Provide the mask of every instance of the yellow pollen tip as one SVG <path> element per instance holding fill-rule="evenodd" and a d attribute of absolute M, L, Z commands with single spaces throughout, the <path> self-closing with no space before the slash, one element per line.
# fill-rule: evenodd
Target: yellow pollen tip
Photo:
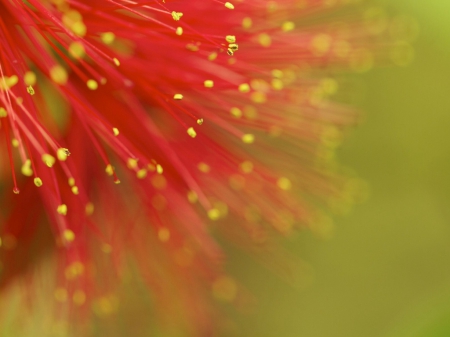
<path fill-rule="evenodd" d="M 101 37 L 102 42 L 106 44 L 110 44 L 114 42 L 115 38 L 115 34 L 111 32 L 106 32 L 102 34 L 101 33 L 100 39 Z"/>
<path fill-rule="evenodd" d="M 118 136 L 119 134 L 119 130 L 118 129 L 114 127 L 112 130 L 113 130 L 113 132 L 114 136 Z"/>
<path fill-rule="evenodd" d="M 249 29 L 251 28 L 253 23 L 251 18 L 249 17 L 245 17 L 242 22 L 242 27 L 245 29 Z"/>
<path fill-rule="evenodd" d="M 202 125 L 204 121 L 203 118 L 199 118 L 201 119 L 197 119 L 197 123 L 198 125 Z"/>
<path fill-rule="evenodd" d="M 176 30 L 176 35 L 181 36 L 183 33 L 183 28 L 181 27 L 177 27 Z"/>
<path fill-rule="evenodd" d="M 285 177 L 280 177 L 277 182 L 277 186 L 281 189 L 285 191 L 290 190 L 292 188 L 292 184 L 290 180 L 289 179 Z"/>
<path fill-rule="evenodd" d="M 217 58 L 218 54 L 215 52 L 212 53 L 208 55 L 208 59 L 209 61 L 213 61 Z"/>
<path fill-rule="evenodd" d="M 212 88 L 214 86 L 214 82 L 211 80 L 205 80 L 204 82 L 204 86 L 207 88 Z"/>
<path fill-rule="evenodd" d="M 183 95 L 181 94 L 175 94 L 173 98 L 176 100 L 182 100 L 183 99 Z"/>
<path fill-rule="evenodd" d="M 56 84 L 63 85 L 67 83 L 68 77 L 67 71 L 60 65 L 56 65 L 52 67 L 49 72 L 50 77 Z"/>
<path fill-rule="evenodd" d="M 60 161 L 65 161 L 70 154 L 70 152 L 65 148 L 59 148 L 57 151 L 57 156 Z"/>
<path fill-rule="evenodd" d="M 227 2 L 224 4 L 226 8 L 233 10 L 235 8 L 233 4 L 229 2 Z"/>
<path fill-rule="evenodd" d="M 193 138 L 195 138 L 197 134 L 193 127 L 191 127 L 187 129 L 187 131 L 188 135 L 192 137 Z"/>
<path fill-rule="evenodd" d="M 43 184 L 42 180 L 38 177 L 34 178 L 34 183 L 37 187 L 41 187 Z"/>
<path fill-rule="evenodd" d="M 36 84 L 36 75 L 35 73 L 31 71 L 27 71 L 24 76 L 23 80 L 24 80 L 25 85 L 30 86 L 32 86 Z"/>
<path fill-rule="evenodd" d="M 114 56 L 113 61 L 114 63 L 117 67 L 120 66 L 120 61 L 116 58 Z"/>
<path fill-rule="evenodd" d="M 0 118 L 4 118 L 7 117 L 8 114 L 6 109 L 2 107 L 0 107 Z"/>
<path fill-rule="evenodd" d="M 74 241 L 75 237 L 75 233 L 71 230 L 69 229 L 67 229 L 63 231 L 63 237 L 66 241 L 70 242 Z"/>
<path fill-rule="evenodd" d="M 142 179 L 144 179 L 147 175 L 147 170 L 143 168 L 139 170 L 136 173 L 137 178 Z"/>
<path fill-rule="evenodd" d="M 183 13 L 179 12 L 175 12 L 174 10 L 171 14 L 173 19 L 176 21 L 179 21 L 180 19 L 183 15 Z"/>
<path fill-rule="evenodd" d="M 111 164 L 108 164 L 105 169 L 105 172 L 108 174 L 106 175 L 112 176 L 114 172 L 113 168 Z"/>
<path fill-rule="evenodd" d="M 244 83 L 239 85 L 238 90 L 243 93 L 248 93 L 250 90 L 250 85 L 248 83 Z"/>
<path fill-rule="evenodd" d="M 16 148 L 20 147 L 19 146 L 19 141 L 15 138 L 13 138 L 11 142 L 13 147 Z"/>
<path fill-rule="evenodd" d="M 291 31 L 295 29 L 295 23 L 290 21 L 287 21 L 283 23 L 281 28 L 283 32 L 287 32 Z"/>
<path fill-rule="evenodd" d="M 89 79 L 86 83 L 87 87 L 91 90 L 96 90 L 98 88 L 98 84 L 97 81 L 93 80 L 94 79 Z"/>
<path fill-rule="evenodd" d="M 225 40 L 229 43 L 235 43 L 236 41 L 236 37 L 232 35 L 227 35 L 225 38 Z"/>
<path fill-rule="evenodd" d="M 43 154 L 41 158 L 42 158 L 42 160 L 48 167 L 52 167 L 54 164 L 56 160 L 55 159 L 52 155 L 48 154 Z"/>
<path fill-rule="evenodd" d="M 138 160 L 133 158 L 129 158 L 127 161 L 127 164 L 128 168 L 133 169 L 135 169 L 138 165 Z"/>
<path fill-rule="evenodd" d="M 218 209 L 214 208 L 212 209 L 210 209 L 207 214 L 208 214 L 209 219 L 213 220 L 214 221 L 219 219 L 220 217 L 220 211 Z"/>
<path fill-rule="evenodd" d="M 244 143 L 249 144 L 253 143 L 255 139 L 255 136 L 252 134 L 246 134 L 241 137 L 243 138 L 241 138 Z"/>
<path fill-rule="evenodd" d="M 71 178 L 68 179 L 68 182 L 69 186 L 75 186 L 75 179 L 71 177 Z"/>
<path fill-rule="evenodd" d="M 77 186 L 73 186 L 71 189 L 71 190 L 74 195 L 78 195 L 79 194 L 79 190 Z"/>
<path fill-rule="evenodd" d="M 162 174 L 163 172 L 163 167 L 159 164 L 156 165 L 156 170 L 158 174 Z"/>
<path fill-rule="evenodd" d="M 26 90 L 27 90 L 27 91 L 30 95 L 34 95 L 35 93 L 34 88 L 30 85 L 29 85 Z"/>
<path fill-rule="evenodd" d="M 85 214 L 88 215 L 92 215 L 94 211 L 94 207 L 93 203 L 90 202 L 86 204 L 85 209 Z"/>
<path fill-rule="evenodd" d="M 70 54 L 73 58 L 78 59 L 83 58 L 85 54 L 85 49 L 82 43 L 76 41 L 72 43 L 69 46 L 68 50 Z"/>
<path fill-rule="evenodd" d="M 57 207 L 57 213 L 61 215 L 65 215 L 64 216 L 67 214 L 67 205 L 63 204 L 62 204 Z"/>
<path fill-rule="evenodd" d="M 30 159 L 27 159 L 23 165 L 22 164 L 21 170 L 22 174 L 29 177 L 33 175 L 33 171 L 31 167 L 31 163 Z"/>
<path fill-rule="evenodd" d="M 198 200 L 198 196 L 196 192 L 194 191 L 189 191 L 187 195 L 187 197 L 188 201 L 192 204 L 196 203 Z"/>

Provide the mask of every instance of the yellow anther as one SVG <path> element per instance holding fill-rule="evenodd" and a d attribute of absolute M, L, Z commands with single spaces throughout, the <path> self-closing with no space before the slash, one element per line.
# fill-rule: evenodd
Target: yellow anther
<path fill-rule="evenodd" d="M 233 10 L 235 8 L 234 5 L 229 2 L 227 2 L 224 4 L 226 8 Z"/>
<path fill-rule="evenodd" d="M 91 90 L 96 90 L 98 88 L 98 84 L 97 81 L 93 80 L 94 79 L 89 79 L 86 83 L 87 87 Z"/>
<path fill-rule="evenodd" d="M 113 132 L 114 136 L 118 136 L 119 134 L 119 130 L 118 129 L 114 127 L 112 130 L 113 130 Z"/>
<path fill-rule="evenodd" d="M 54 164 L 56 160 L 55 159 L 52 155 L 48 154 L 43 154 L 41 157 L 42 161 L 49 167 L 52 167 Z"/>
<path fill-rule="evenodd" d="M 225 40 L 229 43 L 235 43 L 236 41 L 236 37 L 232 35 L 227 35 L 225 38 Z"/>
<path fill-rule="evenodd" d="M 241 171 L 247 174 L 251 173 L 253 170 L 254 166 L 252 162 L 248 161 L 245 161 L 241 163 L 240 166 Z"/>
<path fill-rule="evenodd" d="M 283 89 L 284 88 L 284 84 L 282 80 L 276 78 L 271 81 L 271 85 L 273 89 L 278 91 Z"/>
<path fill-rule="evenodd" d="M 209 61 L 213 61 L 217 58 L 218 54 L 215 52 L 212 53 L 208 55 L 208 59 Z"/>
<path fill-rule="evenodd" d="M 187 131 L 188 135 L 192 137 L 193 138 L 195 138 L 197 134 L 193 127 L 191 127 L 187 129 Z"/>
<path fill-rule="evenodd" d="M 234 51 L 230 48 L 227 49 L 227 53 L 229 56 L 233 56 L 234 55 Z"/>
<path fill-rule="evenodd" d="M 0 107 L 0 118 L 4 118 L 7 117 L 8 114 L 6 109 L 2 107 Z"/>
<path fill-rule="evenodd" d="M 82 43 L 78 41 L 74 41 L 76 42 L 73 42 L 69 45 L 68 50 L 71 56 L 77 59 L 83 58 L 85 55 L 85 49 Z"/>
<path fill-rule="evenodd" d="M 199 49 L 199 45 L 197 44 L 190 43 L 186 45 L 186 48 L 190 51 L 197 52 Z"/>
<path fill-rule="evenodd" d="M 116 58 L 114 56 L 113 60 L 114 64 L 118 67 L 120 66 L 120 61 Z"/>
<path fill-rule="evenodd" d="M 65 148 L 59 148 L 57 151 L 57 156 L 60 161 L 65 161 L 70 154 L 69 150 Z"/>
<path fill-rule="evenodd" d="M 249 144 L 253 143 L 255 139 L 255 136 L 252 134 L 244 134 L 241 139 L 244 143 Z"/>
<path fill-rule="evenodd" d="M 11 141 L 12 145 L 14 148 L 18 148 L 20 144 L 18 140 L 15 138 L 14 137 Z"/>
<path fill-rule="evenodd" d="M 203 118 L 199 118 L 201 119 L 197 119 L 197 123 L 198 125 L 202 125 L 204 121 Z"/>
<path fill-rule="evenodd" d="M 232 43 L 233 44 L 229 44 L 228 48 L 232 50 L 234 52 L 236 52 L 239 48 L 238 44 Z"/>
<path fill-rule="evenodd" d="M 181 36 L 183 33 L 183 28 L 181 27 L 177 27 L 176 30 L 176 35 Z"/>
<path fill-rule="evenodd" d="M 266 102 L 267 101 L 267 97 L 265 93 L 264 92 L 260 92 L 256 91 L 258 92 L 253 92 L 250 96 L 250 97 L 253 102 L 261 104 Z"/>
<path fill-rule="evenodd" d="M 187 195 L 187 198 L 189 202 L 193 204 L 197 202 L 198 200 L 198 196 L 196 192 L 194 191 L 189 191 Z"/>
<path fill-rule="evenodd" d="M 214 221 L 219 219 L 220 217 L 220 211 L 218 209 L 214 208 L 212 209 L 210 209 L 207 213 L 207 214 L 209 218 L 210 219 Z"/>
<path fill-rule="evenodd" d="M 30 86 L 32 86 L 36 84 L 36 75 L 35 73 L 31 71 L 27 71 L 24 76 L 24 81 L 25 85 Z"/>
<path fill-rule="evenodd" d="M 76 35 L 82 37 L 86 35 L 87 29 L 86 25 L 81 21 L 80 21 L 73 23 L 71 27 L 70 28 Z"/>
<path fill-rule="evenodd" d="M 258 40 L 260 44 L 264 47 L 269 47 L 271 45 L 272 41 L 271 37 L 267 34 L 266 33 L 262 33 L 258 36 Z"/>
<path fill-rule="evenodd" d="M 67 229 L 63 231 L 63 235 L 62 235 L 64 239 L 68 242 L 71 242 L 75 240 L 75 234 L 72 230 L 68 229 Z"/>
<path fill-rule="evenodd" d="M 248 93 L 250 90 L 250 85 L 248 83 L 244 83 L 239 85 L 238 90 L 243 93 Z"/>
<path fill-rule="evenodd" d="M 163 167 L 159 164 L 156 165 L 156 170 L 158 174 L 162 174 L 163 172 Z"/>
<path fill-rule="evenodd" d="M 79 190 L 77 186 L 73 186 L 71 189 L 71 190 L 74 195 L 78 195 L 79 194 Z"/>
<path fill-rule="evenodd" d="M 291 21 L 287 21 L 283 23 L 281 28 L 283 32 L 287 32 L 291 31 L 295 29 L 295 23 Z"/>
<path fill-rule="evenodd" d="M 63 85 L 67 83 L 68 77 L 67 71 L 60 65 L 56 65 L 51 68 L 49 73 L 50 77 L 53 81 L 54 82 L 58 84 Z"/>
<path fill-rule="evenodd" d="M 108 164 L 105 169 L 105 171 L 107 175 L 112 176 L 114 172 L 114 170 L 111 164 Z"/>
<path fill-rule="evenodd" d="M 72 177 L 71 176 L 68 180 L 69 187 L 70 186 L 75 186 L 75 179 Z"/>
<path fill-rule="evenodd" d="M 34 88 L 30 85 L 26 87 L 28 88 L 26 89 L 27 91 L 30 95 L 34 95 L 35 93 Z"/>
<path fill-rule="evenodd" d="M 85 209 L 85 214 L 88 215 L 92 215 L 94 211 L 94 207 L 93 203 L 90 202 L 86 204 Z"/>
<path fill-rule="evenodd" d="M 163 227 L 158 230 L 158 239 L 162 242 L 167 242 L 170 238 L 170 232 L 167 228 Z"/>
<path fill-rule="evenodd" d="M 134 158 L 128 158 L 127 163 L 128 168 L 133 169 L 135 169 L 138 165 L 138 160 Z"/>
<path fill-rule="evenodd" d="M 318 34 L 312 39 L 310 47 L 311 48 L 314 55 L 318 56 L 322 56 L 328 52 L 331 46 L 332 40 L 331 36 L 321 33 L 323 34 Z"/>
<path fill-rule="evenodd" d="M 244 29 L 248 29 L 252 27 L 252 19 L 249 17 L 245 17 L 242 22 L 242 26 Z"/>
<path fill-rule="evenodd" d="M 282 73 L 284 72 L 278 69 L 274 69 L 273 71 L 272 69 L 272 73 L 271 71 L 273 77 L 279 79 L 283 78 L 284 73 Z"/>
<path fill-rule="evenodd" d="M 214 82 L 211 80 L 205 80 L 204 82 L 204 86 L 207 88 L 212 88 L 214 86 Z"/>
<path fill-rule="evenodd" d="M 115 38 L 115 34 L 111 32 L 104 32 L 106 33 L 102 33 L 100 37 L 103 43 L 108 44 L 110 44 L 114 42 Z"/>
<path fill-rule="evenodd" d="M 230 113 L 233 117 L 238 118 L 240 118 L 242 115 L 242 113 L 241 109 L 240 109 L 236 107 L 232 107 L 230 111 Z"/>
<path fill-rule="evenodd" d="M 26 176 L 31 176 L 33 175 L 33 171 L 31 167 L 31 163 L 30 159 L 27 159 L 23 165 L 22 164 L 21 170 L 22 174 Z"/>
<path fill-rule="evenodd" d="M 41 187 L 43 184 L 42 180 L 38 177 L 35 177 L 34 179 L 34 183 L 37 187 Z"/>
<path fill-rule="evenodd" d="M 206 173 L 210 172 L 211 169 L 209 165 L 203 162 L 200 162 L 197 166 L 199 170 L 200 171 L 204 173 Z"/>
<path fill-rule="evenodd" d="M 144 179 L 147 175 L 147 170 L 144 168 L 141 169 L 136 172 L 136 174 L 137 178 L 142 179 Z"/>
<path fill-rule="evenodd" d="M 175 94 L 173 98 L 176 100 L 182 100 L 183 99 L 183 95 L 181 94 Z"/>
<path fill-rule="evenodd" d="M 183 15 L 183 13 L 179 12 L 175 12 L 174 10 L 171 14 L 173 19 L 176 21 L 179 21 L 180 19 Z"/>
<path fill-rule="evenodd" d="M 292 188 L 292 184 L 290 180 L 289 179 L 285 177 L 280 177 L 277 182 L 277 186 L 281 189 L 286 191 L 291 189 Z"/>
<path fill-rule="evenodd" d="M 62 215 L 66 215 L 67 213 L 67 205 L 63 204 L 62 204 L 57 207 L 57 213 Z M 65 234 L 64 235 L 65 237 Z"/>

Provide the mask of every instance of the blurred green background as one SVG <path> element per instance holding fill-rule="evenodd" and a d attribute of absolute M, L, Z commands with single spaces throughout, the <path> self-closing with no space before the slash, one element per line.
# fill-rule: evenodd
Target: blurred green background
<path fill-rule="evenodd" d="M 255 295 L 258 300 L 255 313 L 242 318 L 237 336 L 281 337 L 401 337 L 450 336 L 450 79 L 450 0 L 397 0 L 382 2 L 392 9 L 411 15 L 418 21 L 421 31 L 415 44 L 416 54 L 414 63 L 406 68 L 375 69 L 363 77 L 368 92 L 361 107 L 366 111 L 365 121 L 352 134 L 339 151 L 340 162 L 352 168 L 371 185 L 371 197 L 366 203 L 357 206 L 349 216 L 336 219 L 335 235 L 328 241 L 322 241 L 307 233 L 302 233 L 295 243 L 297 254 L 310 264 L 314 271 L 314 282 L 303 290 L 291 288 L 262 267 L 252 266 L 237 257 L 232 267 L 239 270 L 240 279 Z"/>

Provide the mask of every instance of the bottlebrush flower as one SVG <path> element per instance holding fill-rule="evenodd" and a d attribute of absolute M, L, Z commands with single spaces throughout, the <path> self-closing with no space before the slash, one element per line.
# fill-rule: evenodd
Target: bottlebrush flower
<path fill-rule="evenodd" d="M 378 60 L 409 58 L 410 46 L 393 42 L 395 26 L 380 9 L 355 9 L 351 1 L 334 0 L 237 1 L 233 4 L 216 0 L 167 1 L 113 0 L 0 0 L 0 131 L 5 138 L 0 169 L 2 193 L 1 248 L 1 283 L 6 297 L 18 295 L 13 289 L 24 279 L 26 294 L 46 304 L 45 318 L 38 323 L 43 335 L 66 329 L 67 322 L 89 330 L 90 318 L 115 316 L 122 306 L 116 287 L 138 273 L 150 292 L 158 319 L 191 336 L 210 336 L 215 326 L 214 301 L 237 302 L 241 289 L 223 270 L 224 255 L 216 239 L 224 236 L 248 250 L 270 253 L 276 237 L 288 235 L 298 228 L 311 227 L 318 232 L 323 207 L 351 202 L 353 183 L 334 174 L 333 150 L 341 142 L 343 129 L 354 123 L 356 113 L 339 98 L 339 84 L 333 74 L 341 70 L 366 71 Z"/>

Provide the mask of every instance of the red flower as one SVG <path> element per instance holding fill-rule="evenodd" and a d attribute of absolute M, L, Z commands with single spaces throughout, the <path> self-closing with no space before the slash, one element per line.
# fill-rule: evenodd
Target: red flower
<path fill-rule="evenodd" d="M 34 258 L 49 253 L 55 258 L 56 278 L 46 299 L 54 310 L 55 321 L 85 322 L 92 314 L 103 317 L 120 309 L 117 287 L 135 268 L 152 293 L 157 314 L 177 313 L 175 325 L 189 335 L 209 336 L 214 327 L 211 297 L 231 303 L 239 298 L 240 290 L 233 279 L 225 275 L 221 266 L 224 256 L 215 238 L 225 236 L 251 251 L 255 247 L 265 252 L 277 235 L 286 236 L 301 226 L 317 228 L 323 206 L 336 205 L 335 201 L 352 202 L 352 184 L 333 173 L 332 152 L 341 140 L 343 129 L 354 122 L 354 110 L 331 98 L 340 90 L 333 74 L 337 69 L 368 70 L 376 58 L 384 58 L 388 20 L 380 10 L 365 11 L 365 22 L 339 0 L 240 1 L 235 3 L 203 0 L 180 1 L 70 0 L 1 0 L 0 5 L 0 121 L 6 149 L 1 153 L 2 203 L 2 285 L 9 288 L 18 274 L 31 275 L 39 264 Z M 336 10 L 338 21 L 326 19 Z M 28 290 L 42 287 L 34 282 Z"/>

